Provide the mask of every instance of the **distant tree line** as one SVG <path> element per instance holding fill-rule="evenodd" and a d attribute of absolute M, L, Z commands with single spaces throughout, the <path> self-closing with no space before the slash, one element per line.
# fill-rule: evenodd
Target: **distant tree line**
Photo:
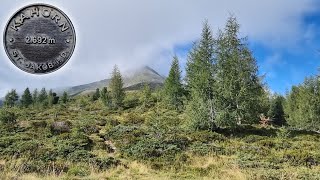
<path fill-rule="evenodd" d="M 7 93 L 5 97 L 4 104 L 5 107 L 9 107 L 19 106 L 25 108 L 27 108 L 31 106 L 35 107 L 36 106 L 46 107 L 54 105 L 59 103 L 66 104 L 69 100 L 68 94 L 65 91 L 63 94 L 60 98 L 56 93 L 51 90 L 49 90 L 49 92 L 44 88 L 41 89 L 40 92 L 36 89 L 34 90 L 32 94 L 31 93 L 29 88 L 26 88 L 20 98 L 18 94 L 15 89 L 12 90 Z"/>

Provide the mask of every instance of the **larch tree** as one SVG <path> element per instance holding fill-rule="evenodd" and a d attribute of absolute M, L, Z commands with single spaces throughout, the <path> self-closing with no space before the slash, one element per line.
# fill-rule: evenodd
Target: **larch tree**
<path fill-rule="evenodd" d="M 319 107 L 320 99 L 320 81 L 319 77 L 307 77 L 303 83 L 297 86 L 293 86 L 291 91 L 287 95 L 285 106 L 285 111 L 287 118 L 287 122 L 291 127 L 299 129 L 311 130 L 318 131 L 320 130 L 320 105 Z"/>
<path fill-rule="evenodd" d="M 164 90 L 165 100 L 169 105 L 173 107 L 177 110 L 181 109 L 183 105 L 183 100 L 184 92 L 183 85 L 181 81 L 181 73 L 179 65 L 179 61 L 177 56 L 174 56 L 173 59 L 169 73 L 169 75 L 166 79 L 164 85 Z"/>
<path fill-rule="evenodd" d="M 41 103 L 42 103 L 47 100 L 48 96 L 47 92 L 45 88 L 42 88 L 38 96 L 38 102 Z"/>
<path fill-rule="evenodd" d="M 216 122 L 219 126 L 228 127 L 234 127 L 238 124 L 245 123 L 251 124 L 258 121 L 258 117 L 261 112 L 261 96 L 263 96 L 264 91 L 261 79 L 258 75 L 258 68 L 257 63 L 246 43 L 246 38 L 239 38 L 239 25 L 235 17 L 231 16 L 227 21 L 226 25 L 223 31 L 220 31 L 217 40 L 216 59 L 217 65 L 216 63 L 217 68 L 215 88 L 218 94 L 215 99 L 216 111 Z"/>
<path fill-rule="evenodd" d="M 37 87 L 33 92 L 32 96 L 33 100 L 33 105 L 36 105 L 38 102 L 38 97 L 39 93 Z"/>
<path fill-rule="evenodd" d="M 188 104 L 186 109 L 191 127 L 198 130 L 203 129 L 214 129 L 215 125 L 214 121 L 215 119 L 214 94 L 214 86 L 215 62 L 214 49 L 215 41 L 213 37 L 211 28 L 209 27 L 208 22 L 205 22 L 203 28 L 201 38 L 199 42 L 195 43 L 187 59 L 186 76 L 187 89 L 190 95 Z"/>
<path fill-rule="evenodd" d="M 26 88 L 22 96 L 21 97 L 21 103 L 22 107 L 28 108 L 29 106 L 33 104 L 33 98 L 29 89 L 30 88 Z"/>
<path fill-rule="evenodd" d="M 110 93 L 107 88 L 108 87 L 103 87 L 103 88 L 100 92 L 100 99 L 105 106 L 110 108 L 112 105 L 111 96 L 110 98 Z"/>
<path fill-rule="evenodd" d="M 145 108 L 149 107 L 150 105 L 152 96 L 151 96 L 152 94 L 150 86 L 146 83 L 145 83 L 143 88 L 141 92 L 141 96 L 140 101 L 142 102 L 142 106 Z"/>
<path fill-rule="evenodd" d="M 61 99 L 62 103 L 65 104 L 69 101 L 68 93 L 65 91 L 64 92 Z"/>
<path fill-rule="evenodd" d="M 91 100 L 93 101 L 97 101 L 100 97 L 100 90 L 98 87 L 93 95 L 92 94 Z"/>
<path fill-rule="evenodd" d="M 15 89 L 12 89 L 11 91 L 6 94 L 5 98 L 4 105 L 8 107 L 12 107 L 16 105 L 16 104 L 19 99 L 19 97 Z"/>
<path fill-rule="evenodd" d="M 286 125 L 285 115 L 284 110 L 283 103 L 284 105 L 285 98 L 283 96 L 276 94 L 271 98 L 270 108 L 268 112 L 268 118 L 269 116 L 272 120 L 273 124 L 280 126 Z"/>
<path fill-rule="evenodd" d="M 113 70 L 111 79 L 110 84 L 111 94 L 112 104 L 113 108 L 118 109 L 121 107 L 122 107 L 124 98 L 125 98 L 125 92 L 123 86 L 124 85 L 123 81 L 122 76 L 117 66 L 115 65 Z"/>

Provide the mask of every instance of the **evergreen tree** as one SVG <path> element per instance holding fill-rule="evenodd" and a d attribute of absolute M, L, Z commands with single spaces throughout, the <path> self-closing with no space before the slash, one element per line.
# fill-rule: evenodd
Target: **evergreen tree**
<path fill-rule="evenodd" d="M 47 92 L 45 88 L 42 88 L 38 96 L 38 103 L 44 106 L 48 105 L 48 96 Z"/>
<path fill-rule="evenodd" d="M 187 108 L 187 112 L 191 126 L 195 129 L 214 129 L 215 127 L 214 118 L 215 120 L 215 110 L 213 102 L 214 98 L 214 82 L 215 64 L 214 49 L 215 41 L 212 35 L 212 32 L 207 22 L 205 22 L 203 28 L 202 32 L 202 36 L 199 42 L 194 44 L 193 48 L 190 53 L 188 57 L 186 71 L 186 75 L 187 89 L 190 94 L 189 100 Z"/>
<path fill-rule="evenodd" d="M 289 125 L 292 127 L 300 129 L 312 130 L 319 131 L 320 129 L 320 105 L 319 107 L 320 99 L 320 81 L 319 77 L 310 77 L 305 79 L 303 83 L 297 86 L 293 86 L 291 92 L 288 93 L 285 107 L 285 111 L 287 115 L 286 119 Z"/>
<path fill-rule="evenodd" d="M 104 105 L 106 103 L 107 97 L 107 91 L 108 93 L 107 87 L 103 87 L 100 93 L 100 98 Z"/>
<path fill-rule="evenodd" d="M 33 105 L 37 104 L 38 102 L 38 93 L 39 95 L 37 87 L 33 92 L 32 98 L 33 100 Z"/>
<path fill-rule="evenodd" d="M 100 90 L 98 87 L 95 92 L 92 96 L 91 100 L 93 101 L 97 101 L 100 97 Z"/>
<path fill-rule="evenodd" d="M 107 87 L 105 87 L 101 90 L 100 94 L 100 98 L 103 104 L 108 107 L 111 107 L 112 102 L 111 101 L 111 100 Z"/>
<path fill-rule="evenodd" d="M 151 94 L 152 94 L 151 91 L 150 87 L 146 82 L 144 85 L 144 89 L 143 87 L 141 98 L 142 106 L 145 108 L 149 107 L 151 102 L 151 97 L 152 99 Z"/>
<path fill-rule="evenodd" d="M 268 114 L 268 116 L 272 119 L 274 124 L 281 126 L 285 125 L 286 124 L 285 119 L 284 108 L 283 110 L 284 97 L 280 95 L 275 95 L 271 100 L 270 108 Z"/>
<path fill-rule="evenodd" d="M 216 59 L 217 64 L 216 82 L 215 87 L 217 94 L 215 101 L 216 109 L 216 125 L 233 127 L 242 123 L 253 123 L 257 121 L 258 117 L 262 110 L 260 101 L 264 91 L 261 79 L 258 75 L 258 67 L 256 61 L 253 56 L 246 43 L 246 38 L 239 38 L 239 25 L 235 17 L 230 17 L 227 22 L 224 31 L 220 31 L 217 40 Z"/>
<path fill-rule="evenodd" d="M 29 88 L 26 88 L 22 96 L 21 97 L 21 105 L 26 108 L 27 108 L 31 105 L 33 104 L 33 99 L 31 94 Z"/>
<path fill-rule="evenodd" d="M 64 92 L 61 99 L 62 103 L 65 104 L 69 101 L 68 95 L 66 91 L 64 91 Z"/>
<path fill-rule="evenodd" d="M 49 106 L 51 106 L 57 104 L 59 102 L 59 98 L 56 93 L 53 92 L 51 88 L 48 94 L 48 102 Z"/>
<path fill-rule="evenodd" d="M 19 97 L 15 89 L 12 89 L 11 91 L 6 94 L 5 98 L 4 105 L 8 107 L 12 107 L 15 106 L 16 102 L 18 101 Z"/>
<path fill-rule="evenodd" d="M 125 97 L 125 93 L 123 87 L 123 80 L 120 72 L 117 66 L 115 65 L 113 70 L 110 84 L 111 94 L 112 104 L 113 108 L 117 109 L 119 108 L 123 105 L 123 101 Z"/>
<path fill-rule="evenodd" d="M 184 93 L 183 86 L 181 82 L 181 72 L 179 66 L 179 61 L 177 56 L 174 56 L 173 60 L 169 74 L 168 78 L 165 81 L 164 86 L 164 90 L 165 98 L 166 102 L 172 106 L 176 109 L 180 109 L 182 107 L 183 103 L 183 99 Z"/>
<path fill-rule="evenodd" d="M 48 105 L 51 106 L 53 105 L 54 97 L 53 96 L 53 92 L 51 88 L 48 93 Z"/>
<path fill-rule="evenodd" d="M 43 102 L 46 100 L 47 100 L 47 95 L 48 97 L 47 92 L 45 88 L 42 88 L 38 96 L 38 102 L 42 103 Z"/>

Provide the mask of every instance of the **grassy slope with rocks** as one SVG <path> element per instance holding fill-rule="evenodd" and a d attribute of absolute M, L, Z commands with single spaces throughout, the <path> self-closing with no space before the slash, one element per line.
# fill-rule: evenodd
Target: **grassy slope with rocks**
<path fill-rule="evenodd" d="M 105 178 L 114 179 L 320 179 L 320 169 L 319 134 L 274 127 L 241 126 L 233 130 L 221 129 L 216 132 L 202 131 L 197 132 L 188 130 L 185 126 L 185 114 L 177 111 L 167 109 L 160 103 L 158 103 L 154 93 L 148 107 L 141 105 L 139 92 L 130 92 L 127 96 L 122 110 L 112 111 L 105 108 L 100 101 L 93 102 L 86 96 L 78 96 L 66 105 L 55 105 L 50 108 L 43 109 L 36 107 L 26 109 L 14 108 L 6 111 L 14 112 L 8 114 L 16 117 L 17 121 L 12 121 L 0 127 L 0 179 L 20 178 L 25 179 L 101 179 Z M 6 116 L 0 117 L 10 119 Z"/>

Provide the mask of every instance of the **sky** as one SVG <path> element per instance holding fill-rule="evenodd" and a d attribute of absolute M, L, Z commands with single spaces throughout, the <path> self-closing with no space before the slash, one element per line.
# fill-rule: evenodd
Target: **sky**
<path fill-rule="evenodd" d="M 46 3 L 57 7 L 67 14 L 75 27 L 77 38 L 76 48 L 72 57 L 64 67 L 53 73 L 44 75 L 37 75 L 29 74 L 20 70 L 13 65 L 6 54 L 2 43 L 0 43 L 0 98 L 12 88 L 21 91 L 27 87 L 34 88 L 54 88 L 72 86 L 96 81 L 110 77 L 110 72 L 115 64 L 119 65 L 121 72 L 146 65 L 150 66 L 164 76 L 168 74 L 173 55 L 177 54 L 180 59 L 181 69 L 184 69 L 188 53 L 192 43 L 199 39 L 203 22 L 207 19 L 215 35 L 219 27 L 223 28 L 227 18 L 232 14 L 236 16 L 240 25 L 241 36 L 248 37 L 248 43 L 258 63 L 260 75 L 265 75 L 265 80 L 271 91 L 283 94 L 293 86 L 302 83 L 305 77 L 316 74 L 320 65 L 320 2 L 316 0 L 245 0 L 239 1 L 233 0 L 135 0 L 53 0 L 1 0 L 0 11 L 0 31 L 4 29 L 9 18 L 21 7 L 34 3 Z M 0 36 L 0 42 L 3 42 L 2 36 Z"/>

